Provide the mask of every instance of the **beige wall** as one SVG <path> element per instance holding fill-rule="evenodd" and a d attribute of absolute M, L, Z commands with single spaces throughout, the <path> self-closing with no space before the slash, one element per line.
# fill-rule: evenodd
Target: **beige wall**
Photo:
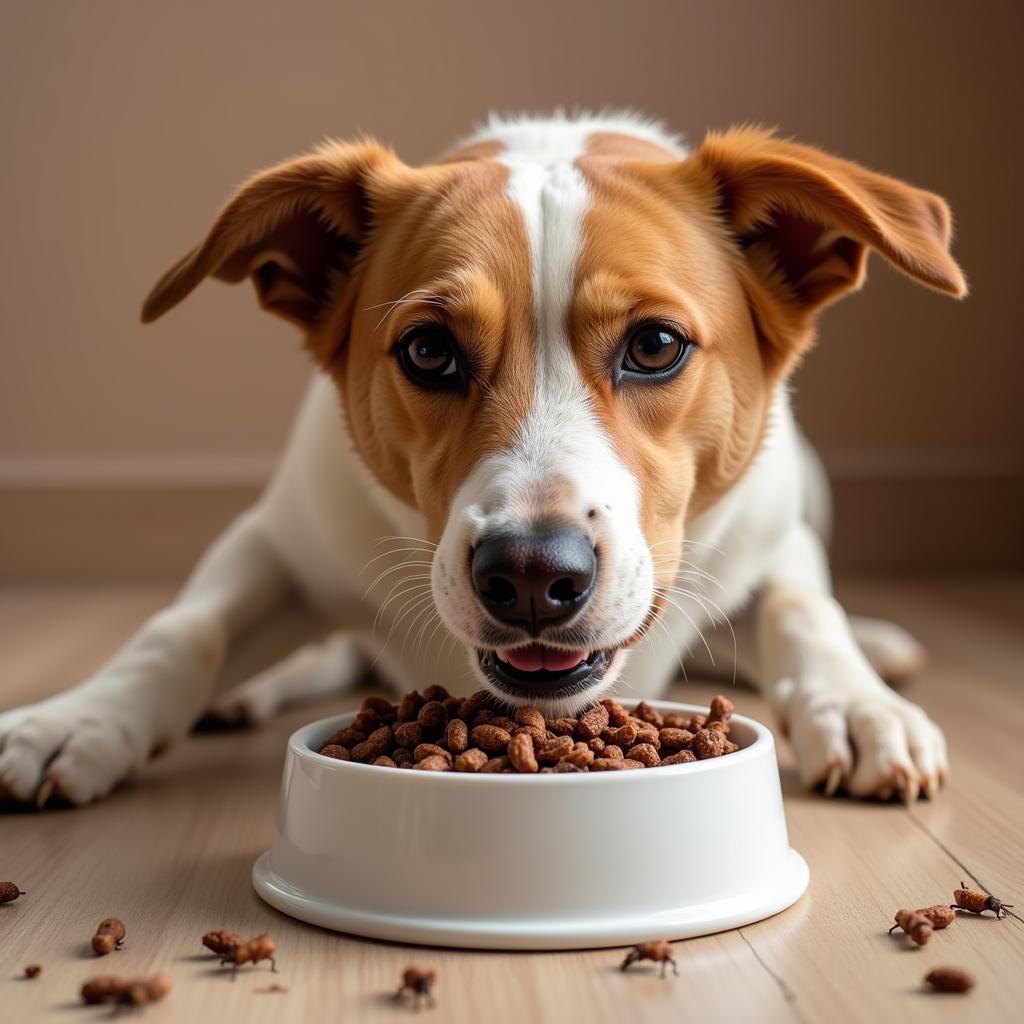
<path fill-rule="evenodd" d="M 0 486 L 19 510 L 18 530 L 49 515 L 54 536 L 73 537 L 63 498 L 41 511 L 32 502 L 72 489 L 253 488 L 273 461 L 308 373 L 292 329 L 258 313 L 248 289 L 206 284 L 185 305 L 151 328 L 137 324 L 139 302 L 159 273 L 200 237 L 225 194 L 249 171 L 305 148 L 324 135 L 377 134 L 410 161 L 423 160 L 491 109 L 629 105 L 659 116 L 697 141 L 705 129 L 756 119 L 947 195 L 958 217 L 957 253 L 973 283 L 973 298 L 960 305 L 914 287 L 874 261 L 869 289 L 828 314 L 821 346 L 798 374 L 796 401 L 803 422 L 839 479 L 841 547 L 883 543 L 875 561 L 896 558 L 922 532 L 939 531 L 910 562 L 1024 560 L 1012 537 L 974 536 L 985 508 L 996 505 L 1011 528 L 1022 510 L 1024 419 L 1019 396 L 1024 370 L 1019 318 L 1021 212 L 1013 193 L 1021 174 L 1018 56 L 1024 24 L 1017 4 L 932 2 L 681 2 L 521 0 L 517 2 L 198 2 L 7 0 L 0 6 L 3 166 L 0 263 Z M 146 521 L 156 530 L 170 529 L 151 508 Z M 889 516 L 888 505 L 898 491 L 903 511 Z"/>

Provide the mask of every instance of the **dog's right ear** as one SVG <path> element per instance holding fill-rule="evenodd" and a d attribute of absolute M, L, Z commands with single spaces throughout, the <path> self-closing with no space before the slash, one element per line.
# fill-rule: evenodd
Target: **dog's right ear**
<path fill-rule="evenodd" d="M 208 275 L 234 283 L 251 276 L 262 307 L 309 330 L 316 324 L 328 298 L 349 269 L 370 225 L 372 210 L 371 188 L 375 177 L 407 169 L 392 152 L 371 141 L 352 144 L 326 143 L 310 155 L 296 158 L 253 176 L 236 191 L 215 221 L 205 240 L 166 272 L 147 297 L 142 310 L 142 322 L 151 322 L 180 302 Z"/>

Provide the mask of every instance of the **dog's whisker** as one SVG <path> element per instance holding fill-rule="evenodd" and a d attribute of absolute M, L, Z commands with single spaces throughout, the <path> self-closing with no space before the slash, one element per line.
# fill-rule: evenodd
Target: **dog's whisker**
<path fill-rule="evenodd" d="M 432 561 L 405 561 L 381 572 L 375 579 L 366 589 L 363 594 L 364 600 L 373 589 L 387 576 L 395 572 L 406 569 L 413 569 L 424 566 L 432 566 Z M 413 579 L 431 578 L 429 574 L 406 578 Z"/>
<path fill-rule="evenodd" d="M 737 677 L 738 643 L 735 631 L 730 617 L 719 605 L 706 595 L 700 596 L 692 592 L 680 591 L 681 595 L 696 601 L 703 607 L 717 627 L 718 620 L 708 610 L 704 602 L 711 605 L 719 615 L 721 620 L 728 626 L 731 634 L 733 649 L 732 683 L 735 687 Z"/>
<path fill-rule="evenodd" d="M 707 640 L 695 619 L 672 598 L 665 591 L 655 588 L 663 599 L 686 617 L 696 632 L 703 644 L 710 658 L 712 665 L 716 665 L 713 653 Z"/>
<path fill-rule="evenodd" d="M 368 561 L 360 571 L 359 576 L 363 575 L 371 565 L 380 560 L 389 557 L 399 554 L 408 553 L 406 554 L 416 553 L 420 554 L 427 553 L 429 549 L 410 547 L 405 547 L 387 551 L 374 557 Z"/>
<path fill-rule="evenodd" d="M 395 584 L 384 603 L 380 607 L 377 612 L 374 620 L 373 629 L 375 632 L 377 626 L 381 621 L 388 606 L 394 600 L 407 594 L 413 594 L 427 592 L 432 592 L 429 584 L 419 583 L 395 593 L 395 589 L 412 581 L 407 580 L 403 580 Z"/>
<path fill-rule="evenodd" d="M 438 544 L 427 539 L 415 536 L 391 535 L 387 535 L 376 538 L 375 542 L 375 546 L 391 541 L 400 541 L 417 542 L 426 545 L 432 549 L 436 549 Z"/>

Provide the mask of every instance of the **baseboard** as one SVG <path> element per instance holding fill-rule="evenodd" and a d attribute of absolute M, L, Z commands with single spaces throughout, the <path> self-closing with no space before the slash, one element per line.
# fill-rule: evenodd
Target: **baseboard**
<path fill-rule="evenodd" d="M 182 579 L 211 540 L 259 495 L 268 463 L 257 459 L 222 473 L 213 465 L 195 473 L 195 467 L 151 468 L 144 477 L 129 471 L 56 472 L 35 470 L 30 474 L 0 471 L 0 577 L 7 579 Z M 833 565 L 842 570 L 932 571 L 1024 570 L 1024 470 L 1014 459 L 974 458 L 908 462 L 902 459 L 841 455 L 825 456 L 832 478 L 835 513 Z"/>

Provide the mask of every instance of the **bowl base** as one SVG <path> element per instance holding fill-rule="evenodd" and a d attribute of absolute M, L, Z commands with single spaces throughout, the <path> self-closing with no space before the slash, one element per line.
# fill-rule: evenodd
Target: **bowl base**
<path fill-rule="evenodd" d="M 717 902 L 636 915 L 523 920 L 512 921 L 416 917 L 376 913 L 313 897 L 290 887 L 272 871 L 269 851 L 258 858 L 251 873 L 257 894 L 272 907 L 294 918 L 329 929 L 372 938 L 411 944 L 480 949 L 540 950 L 595 948 L 628 945 L 656 938 L 684 939 L 741 927 L 775 915 L 793 905 L 806 890 L 810 874 L 805 860 L 792 848 L 780 872 L 762 881 L 758 889 Z"/>

